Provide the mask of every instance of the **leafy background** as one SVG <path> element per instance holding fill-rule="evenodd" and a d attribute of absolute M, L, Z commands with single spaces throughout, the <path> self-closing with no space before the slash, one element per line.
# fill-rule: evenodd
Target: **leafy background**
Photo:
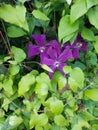
<path fill-rule="evenodd" d="M 97 130 L 98 128 L 98 87 L 98 59 L 97 61 L 98 45 L 98 0 L 33 0 L 29 1 L 25 0 L 0 0 L 0 130 L 28 130 L 32 129 L 39 130 Z M 58 40 L 61 45 L 70 41 L 72 44 L 76 38 L 76 35 L 80 32 L 84 40 L 88 42 L 87 53 L 80 52 L 80 58 L 76 60 L 69 61 L 68 66 L 64 66 L 64 71 L 67 75 L 67 77 L 64 77 L 61 72 L 57 71 L 54 74 L 52 80 L 49 78 L 48 73 L 49 69 L 46 65 L 42 68 L 38 63 L 39 61 L 39 57 L 27 58 L 27 44 L 33 41 L 31 37 L 32 34 L 46 34 L 47 38 L 47 41 L 54 39 Z"/>

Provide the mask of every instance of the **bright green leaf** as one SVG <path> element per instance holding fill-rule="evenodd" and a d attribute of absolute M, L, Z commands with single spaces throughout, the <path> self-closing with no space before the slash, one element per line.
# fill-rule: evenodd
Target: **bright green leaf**
<path fill-rule="evenodd" d="M 70 87 L 73 91 L 73 92 L 77 92 L 77 87 L 78 89 L 79 85 L 76 80 L 70 77 L 69 76 L 68 83 Z"/>
<path fill-rule="evenodd" d="M 2 5 L 0 8 L 0 18 L 1 18 L 7 22 L 12 23 L 10 24 L 14 24 L 28 31 L 29 31 L 28 25 L 26 20 L 25 17 L 26 11 L 25 7 L 21 5 L 17 5 L 16 7 L 10 5 L 4 4 L 6 5 Z"/>
<path fill-rule="evenodd" d="M 35 113 L 31 114 L 30 121 L 30 129 L 34 128 L 36 126 L 45 126 L 47 124 L 48 120 L 48 119 L 47 115 L 43 113 L 39 115 L 37 114 L 33 114 Z"/>
<path fill-rule="evenodd" d="M 11 26 L 7 28 L 7 35 L 12 38 L 20 37 L 26 35 L 26 32 L 25 32 L 20 28 L 13 26 Z M 14 34 L 13 32 L 14 30 Z"/>
<path fill-rule="evenodd" d="M 18 73 L 20 69 L 19 65 L 11 65 L 9 69 L 9 71 L 12 76 L 18 74 Z"/>
<path fill-rule="evenodd" d="M 22 77 L 18 85 L 18 92 L 19 96 L 24 95 L 31 87 L 35 82 L 35 78 L 33 74 L 31 73 L 33 72 L 29 73 Z"/>
<path fill-rule="evenodd" d="M 15 115 L 13 117 L 12 115 L 9 119 L 9 124 L 12 126 L 16 126 L 20 125 L 23 121 L 24 120 L 20 117 Z"/>
<path fill-rule="evenodd" d="M 72 5 L 71 9 L 71 13 L 70 18 L 72 23 L 76 21 L 76 20 L 82 16 L 87 12 L 86 1 L 87 0 L 78 0 Z"/>
<path fill-rule="evenodd" d="M 36 94 L 43 96 L 43 95 L 47 95 L 48 93 L 48 85 L 44 83 L 39 82 L 39 83 L 36 84 L 35 90 Z"/>
<path fill-rule="evenodd" d="M 83 88 L 84 86 L 84 74 L 82 70 L 78 67 L 74 68 L 70 73 L 70 78 L 72 81 L 74 86 L 75 85 L 77 86 L 75 87 Z M 71 81 L 70 80 L 70 82 L 71 82 Z M 71 84 L 72 86 L 72 83 Z"/>
<path fill-rule="evenodd" d="M 53 114 L 61 114 L 63 110 L 64 106 L 63 102 L 55 97 L 53 97 L 49 98 L 46 102 L 46 103 L 50 109 Z"/>
<path fill-rule="evenodd" d="M 44 83 L 48 85 L 48 87 L 51 87 L 51 84 L 49 76 L 45 73 L 42 73 L 38 76 L 37 76 L 36 80 L 39 84 L 39 82 Z"/>
<path fill-rule="evenodd" d="M 8 96 L 12 95 L 14 91 L 13 90 L 13 80 L 9 77 L 10 78 L 6 78 L 3 83 L 3 87 L 5 91 Z"/>
<path fill-rule="evenodd" d="M 33 14 L 35 18 L 46 21 L 50 19 L 44 14 L 44 13 L 39 10 L 33 10 L 32 14 Z"/>
<path fill-rule="evenodd" d="M 59 40 L 60 42 L 61 40 L 69 35 L 70 35 L 78 30 L 79 26 L 79 22 L 77 20 L 75 23 L 71 24 L 70 20 L 70 16 L 68 15 L 65 16 L 60 19 L 58 30 L 58 34 Z"/>
<path fill-rule="evenodd" d="M 67 126 L 68 125 L 68 121 L 65 119 L 63 115 L 56 115 L 54 118 L 54 122 L 59 126 Z"/>
<path fill-rule="evenodd" d="M 85 93 L 86 96 L 94 101 L 98 101 L 98 89 L 88 89 L 90 90 L 86 90 Z"/>
<path fill-rule="evenodd" d="M 67 74 L 71 72 L 72 70 L 71 66 L 64 66 L 63 69 L 64 73 Z"/>
<path fill-rule="evenodd" d="M 98 6 L 97 6 L 93 8 L 92 8 L 88 11 L 87 15 L 91 24 L 95 26 L 95 28 L 97 28 L 98 30 L 98 21 L 97 23 L 98 19 Z M 96 21 L 95 19 L 96 17 Z"/>
<path fill-rule="evenodd" d="M 12 49 L 11 49 L 14 55 L 14 57 L 15 61 L 19 63 L 20 62 L 22 62 L 26 57 L 26 56 L 25 52 L 21 49 L 14 46 L 12 46 Z"/>
<path fill-rule="evenodd" d="M 97 54 L 98 54 L 98 36 L 96 36 L 96 38 L 95 42 L 93 42 L 94 47 Z"/>
<path fill-rule="evenodd" d="M 90 41 L 95 41 L 95 37 L 93 31 L 89 30 L 91 29 L 85 28 L 84 28 L 81 33 L 82 37 L 87 40 Z"/>
<path fill-rule="evenodd" d="M 88 9 L 92 7 L 93 6 L 98 4 L 98 0 L 86 0 L 87 6 Z"/>
<path fill-rule="evenodd" d="M 42 64 L 41 67 L 47 71 L 50 72 L 54 73 L 53 72 L 53 70 L 45 64 Z"/>

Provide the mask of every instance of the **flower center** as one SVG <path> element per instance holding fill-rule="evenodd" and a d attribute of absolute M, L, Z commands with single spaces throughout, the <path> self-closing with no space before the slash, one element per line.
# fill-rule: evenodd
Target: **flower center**
<path fill-rule="evenodd" d="M 42 54 L 45 50 L 45 47 L 40 47 L 40 51 Z"/>
<path fill-rule="evenodd" d="M 78 43 L 77 46 L 79 48 L 83 47 L 82 46 L 82 43 Z"/>
<path fill-rule="evenodd" d="M 60 63 L 61 62 L 55 61 L 54 65 L 57 67 L 59 67 Z"/>

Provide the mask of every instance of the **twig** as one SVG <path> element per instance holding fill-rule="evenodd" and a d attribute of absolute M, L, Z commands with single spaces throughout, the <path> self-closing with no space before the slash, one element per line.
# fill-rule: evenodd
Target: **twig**
<path fill-rule="evenodd" d="M 93 85 L 93 82 L 90 83 L 90 84 L 81 90 L 78 94 L 73 97 L 74 98 L 70 100 L 63 106 L 66 106 L 70 103 L 75 99 L 81 95 L 82 93 Z"/>
<path fill-rule="evenodd" d="M 9 52 L 11 52 L 9 38 L 8 40 L 7 33 L 5 27 L 5 26 L 2 20 L 1 19 L 2 24 L 5 34 L 8 46 L 9 50 Z"/>

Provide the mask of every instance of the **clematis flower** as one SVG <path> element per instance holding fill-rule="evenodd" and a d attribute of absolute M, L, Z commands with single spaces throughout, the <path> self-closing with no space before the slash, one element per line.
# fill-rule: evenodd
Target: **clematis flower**
<path fill-rule="evenodd" d="M 88 43 L 84 41 L 80 34 L 81 33 L 79 33 L 76 39 L 72 45 L 69 43 L 64 45 L 65 49 L 68 45 L 72 51 L 72 52 L 74 59 L 80 58 L 79 57 L 79 50 L 81 50 L 85 52 L 87 51 L 87 47 Z"/>
<path fill-rule="evenodd" d="M 41 60 L 41 64 L 45 64 L 49 66 L 53 71 L 54 72 L 56 69 L 60 70 L 63 74 L 63 67 L 68 64 L 65 63 L 68 59 L 73 58 L 72 53 L 69 47 L 67 47 L 63 52 L 59 51 L 59 53 L 54 49 L 53 48 L 49 48 L 47 52 L 48 56 L 49 57 L 43 57 L 42 62 Z M 51 78 L 52 76 L 52 74 L 54 74 L 50 72 L 49 74 Z"/>
<path fill-rule="evenodd" d="M 36 55 L 40 55 L 40 58 L 45 57 L 43 56 L 47 55 L 47 50 L 51 45 L 51 47 L 57 49 L 55 50 L 59 52 L 60 50 L 60 46 L 56 40 L 54 40 L 50 41 L 47 45 L 46 42 L 46 35 L 44 34 L 40 35 L 38 34 L 34 34 L 33 36 L 32 34 L 32 38 L 36 41 L 34 42 L 38 45 L 34 45 L 31 43 L 28 44 L 28 55 L 27 53 L 28 58 L 29 58 Z"/>

